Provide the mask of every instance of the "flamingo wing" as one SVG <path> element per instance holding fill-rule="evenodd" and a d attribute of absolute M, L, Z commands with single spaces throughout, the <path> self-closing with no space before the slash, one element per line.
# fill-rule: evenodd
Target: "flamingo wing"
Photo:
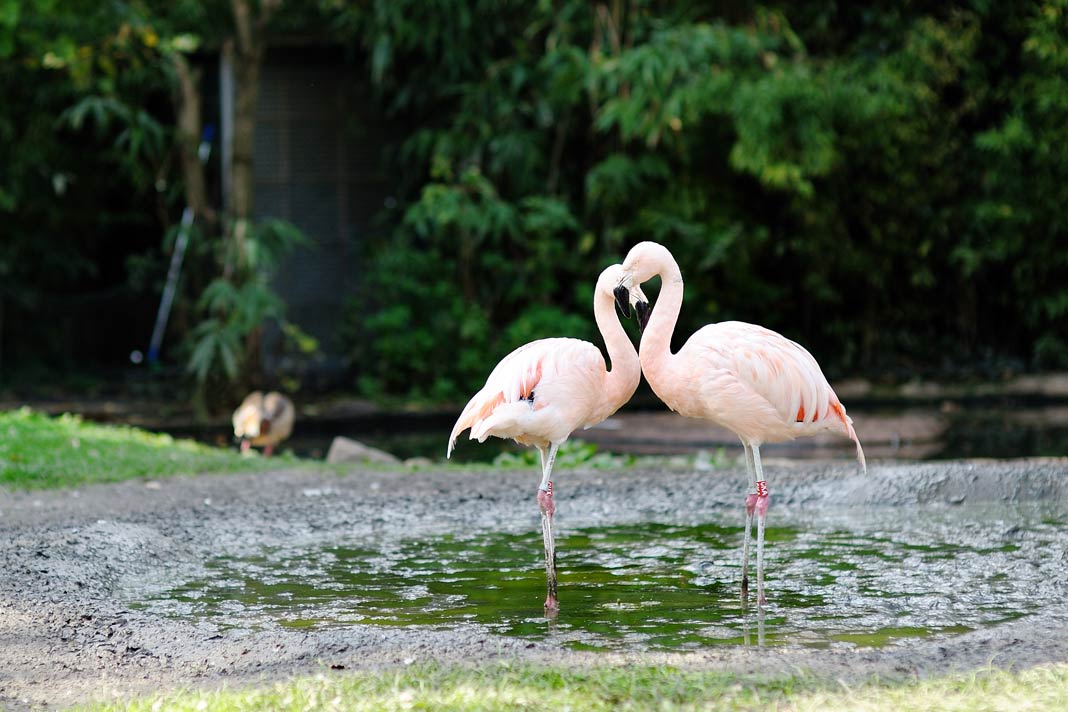
<path fill-rule="evenodd" d="M 700 370 L 705 371 L 706 399 L 720 402 L 715 418 L 730 428 L 732 424 L 723 420 L 740 419 L 754 439 L 773 442 L 824 429 L 840 430 L 858 444 L 858 459 L 863 464 L 863 455 L 851 421 L 813 356 L 799 344 L 769 329 L 741 322 L 723 322 L 707 326 L 696 332 L 680 353 L 688 353 L 700 363 Z M 743 413 L 731 413 L 727 402 L 744 403 L 752 415 L 748 417 Z"/>
<path fill-rule="evenodd" d="M 492 371 L 482 389 L 472 397 L 457 420 L 451 433 L 447 453 L 449 457 L 460 433 L 470 427 L 472 439 L 484 440 L 489 436 L 508 437 L 530 443 L 558 441 L 586 422 L 585 417 L 594 412 L 603 392 L 606 367 L 602 353 L 589 342 L 568 338 L 551 338 L 531 342 L 510 353 Z"/>

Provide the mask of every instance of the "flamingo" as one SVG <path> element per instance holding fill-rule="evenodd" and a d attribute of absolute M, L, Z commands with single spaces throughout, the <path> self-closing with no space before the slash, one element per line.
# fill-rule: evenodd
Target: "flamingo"
<path fill-rule="evenodd" d="M 841 433 L 856 443 L 856 455 L 861 468 L 866 471 L 865 457 L 851 420 L 811 354 L 799 344 L 762 326 L 734 321 L 706 325 L 693 334 L 677 353 L 671 354 L 670 344 L 683 299 L 684 285 L 678 265 L 666 247 L 652 241 L 636 244 L 623 261 L 624 287 L 641 284 L 658 274 L 662 282 L 660 294 L 651 315 L 641 317 L 638 322 L 647 321 L 639 346 L 640 367 L 654 392 L 673 410 L 685 416 L 709 420 L 734 432 L 743 444 L 749 483 L 745 504 L 746 513 L 742 560 L 742 597 L 748 596 L 749 547 L 753 515 L 757 517 L 757 592 L 760 605 L 767 603 L 764 592 L 764 529 L 770 498 L 759 454 L 761 444 L 782 442 L 827 431 Z M 649 311 L 648 303 L 637 303 L 639 314 Z"/>
<path fill-rule="evenodd" d="M 542 478 L 536 495 L 541 515 L 547 581 L 546 614 L 553 615 L 559 610 L 555 557 L 555 542 L 552 525 L 555 506 L 551 476 L 558 448 L 579 427 L 588 428 L 605 420 L 632 397 L 639 382 L 641 372 L 636 350 L 614 313 L 613 302 L 617 303 L 624 316 L 630 316 L 630 304 L 648 303 L 638 287 L 632 291 L 621 286 L 622 268 L 617 264 L 606 268 L 598 278 L 594 296 L 595 320 L 606 345 L 612 369 L 608 371 L 600 350 L 590 342 L 571 338 L 550 338 L 533 341 L 514 350 L 494 368 L 482 389 L 473 396 L 460 415 L 450 435 L 447 457 L 451 456 L 458 435 L 470 427 L 470 438 L 483 442 L 490 436 L 512 439 L 521 444 L 536 447 L 540 454 Z"/>

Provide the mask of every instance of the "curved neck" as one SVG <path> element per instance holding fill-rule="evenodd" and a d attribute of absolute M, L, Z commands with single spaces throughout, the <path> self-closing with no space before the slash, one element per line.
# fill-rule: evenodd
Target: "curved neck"
<path fill-rule="evenodd" d="M 660 276 L 662 284 L 649 321 L 640 341 L 640 357 L 642 369 L 652 385 L 656 373 L 668 365 L 672 357 L 670 347 L 672 335 L 681 309 L 684 291 L 684 285 L 678 264 L 668 255 L 658 266 L 656 273 Z"/>
<path fill-rule="evenodd" d="M 598 289 L 595 296 L 594 305 L 595 320 L 606 346 L 610 362 L 610 369 L 607 374 L 605 401 L 617 408 L 631 397 L 638 384 L 641 369 L 635 348 L 616 315 L 614 295 Z"/>

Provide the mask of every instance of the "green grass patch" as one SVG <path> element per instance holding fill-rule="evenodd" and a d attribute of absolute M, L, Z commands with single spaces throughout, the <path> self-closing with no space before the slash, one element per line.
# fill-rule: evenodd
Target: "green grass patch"
<path fill-rule="evenodd" d="M 1003 712 L 1068 710 L 1068 664 L 1058 663 L 1015 672 L 986 668 L 969 673 L 909 682 L 904 684 L 872 683 L 849 689 L 823 690 L 801 696 L 782 709 L 817 712 L 829 710 L 862 710 L 866 712 Z"/>
<path fill-rule="evenodd" d="M 102 425 L 86 422 L 74 415 L 51 417 L 26 409 L 0 413 L 0 486 L 12 489 L 38 489 L 68 487 L 138 478 L 155 478 L 183 474 L 258 471 L 296 466 L 305 462 L 288 455 L 267 459 L 254 453 L 243 456 L 235 451 L 211 447 L 188 440 L 175 439 L 168 435 L 151 433 L 133 427 Z"/>
<path fill-rule="evenodd" d="M 484 710 L 745 710 L 863 710 L 868 711 L 937 710 L 999 711 L 1068 709 L 1068 665 L 1059 664 L 1012 673 L 987 668 L 971 674 L 900 683 L 872 682 L 851 688 L 803 674 L 767 678 L 745 677 L 722 671 L 688 671 L 669 666 L 619 665 L 584 668 L 547 667 L 516 663 L 503 663 L 479 667 L 420 665 L 386 671 L 314 675 L 255 689 L 171 693 L 138 699 L 130 703 L 94 705 L 80 709 L 97 712 L 125 710 L 129 712 L 279 710 L 450 710 L 474 712 Z"/>

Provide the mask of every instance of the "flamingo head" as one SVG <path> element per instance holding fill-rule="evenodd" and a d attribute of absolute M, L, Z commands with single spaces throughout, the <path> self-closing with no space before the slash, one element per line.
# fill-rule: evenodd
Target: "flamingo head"
<path fill-rule="evenodd" d="M 630 318 L 632 306 L 638 319 L 639 328 L 644 328 L 643 315 L 647 322 L 650 307 L 648 300 L 638 285 L 627 279 L 621 265 L 617 264 L 610 266 L 603 271 L 598 281 L 598 289 L 613 295 L 617 307 L 624 317 Z"/>
<path fill-rule="evenodd" d="M 631 248 L 622 264 L 623 276 L 634 284 L 642 284 L 658 274 L 664 273 L 666 267 L 674 265 L 677 272 L 677 265 L 667 248 L 657 242 L 645 241 L 638 244 Z"/>
<path fill-rule="evenodd" d="M 677 265 L 667 248 L 656 242 L 646 241 L 637 244 L 629 251 L 621 266 L 623 274 L 623 285 L 633 290 L 637 289 L 639 285 L 658 275 L 671 275 L 669 278 L 681 281 Z M 652 308 L 648 300 L 643 296 L 641 302 L 635 305 L 637 320 L 640 328 L 643 332 L 651 316 Z"/>

